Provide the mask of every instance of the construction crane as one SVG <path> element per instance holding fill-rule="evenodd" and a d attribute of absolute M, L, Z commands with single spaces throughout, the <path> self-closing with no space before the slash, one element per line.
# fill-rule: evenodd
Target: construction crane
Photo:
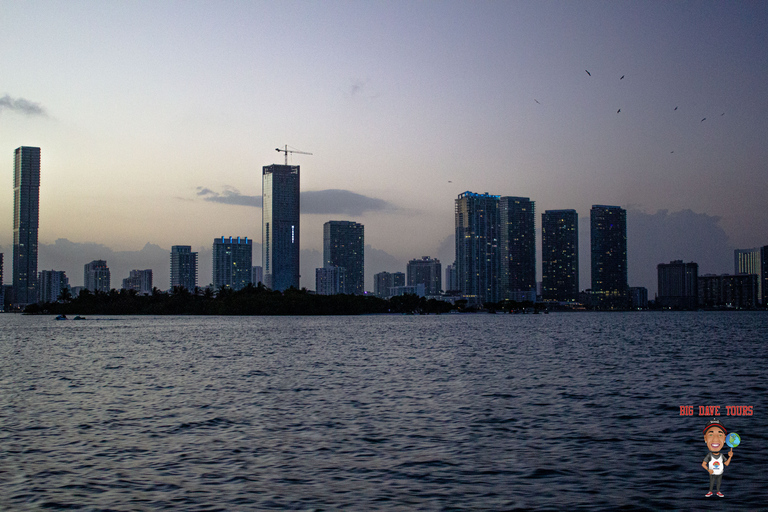
<path fill-rule="evenodd" d="M 298 150 L 289 150 L 287 145 L 285 145 L 285 149 L 277 148 L 276 147 L 276 151 L 285 153 L 285 165 L 288 165 L 288 154 L 291 153 L 308 155 L 312 155 L 312 153 L 300 151 Z"/>

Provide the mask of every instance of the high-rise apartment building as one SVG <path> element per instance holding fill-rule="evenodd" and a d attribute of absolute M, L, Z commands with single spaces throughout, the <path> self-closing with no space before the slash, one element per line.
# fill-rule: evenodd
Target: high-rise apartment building
<path fill-rule="evenodd" d="M 3 253 L 0 253 L 0 311 L 4 311 L 5 297 L 5 287 L 3 279 Z"/>
<path fill-rule="evenodd" d="M 213 247 L 213 286 L 216 291 L 223 287 L 239 290 L 251 283 L 252 273 L 252 241 L 245 237 L 227 237 L 214 238 Z"/>
<path fill-rule="evenodd" d="M 364 225 L 349 221 L 329 221 L 324 224 L 323 237 L 323 264 L 325 268 L 336 267 L 342 267 L 346 269 L 346 277 L 345 282 L 346 290 L 342 293 L 361 295 L 365 292 L 364 273 Z"/>
<path fill-rule="evenodd" d="M 694 310 L 698 308 L 699 303 L 698 296 L 698 266 L 695 262 L 685 263 L 681 260 L 676 260 L 666 264 L 657 264 L 658 279 L 657 302 L 663 308 Z"/>
<path fill-rule="evenodd" d="M 94 260 L 84 266 L 84 288 L 93 292 L 98 291 L 108 293 L 111 289 L 110 285 L 111 277 L 110 271 L 105 260 Z"/>
<path fill-rule="evenodd" d="M 515 298 L 517 292 L 525 292 L 536 291 L 536 253 L 535 230 L 535 203 L 526 197 L 504 197 L 499 198 L 499 214 L 500 230 L 499 234 L 500 252 L 500 298 Z"/>
<path fill-rule="evenodd" d="M 426 255 L 420 259 L 411 259 L 407 265 L 407 286 L 415 286 L 419 284 L 423 284 L 425 288 L 424 294 L 429 295 L 437 295 L 441 293 L 442 289 L 442 270 L 440 261 L 437 259 L 433 259 Z"/>
<path fill-rule="evenodd" d="M 456 264 L 455 262 L 451 265 L 446 265 L 445 275 L 444 288 L 446 292 L 451 292 L 459 290 L 458 282 L 458 278 L 456 270 Z"/>
<path fill-rule="evenodd" d="M 346 269 L 343 267 L 325 267 L 316 269 L 316 294 L 321 295 L 333 295 L 346 293 Z"/>
<path fill-rule="evenodd" d="M 264 282 L 263 271 L 263 266 L 252 266 L 252 279 L 251 281 L 254 286 Z"/>
<path fill-rule="evenodd" d="M 762 266 L 761 247 L 749 249 L 736 249 L 734 252 L 734 274 L 755 274 L 759 277 L 757 284 L 758 288 L 757 292 L 758 296 L 761 300 L 763 295 L 762 286 L 764 279 Z"/>
<path fill-rule="evenodd" d="M 128 278 L 123 279 L 122 284 L 122 288 L 128 290 L 133 290 L 142 295 L 151 295 L 153 288 L 153 273 L 151 269 L 146 269 L 144 270 L 130 270 Z"/>
<path fill-rule="evenodd" d="M 734 309 L 751 309 L 757 307 L 757 274 L 742 274 L 732 275 L 716 275 L 708 274 L 698 277 L 699 305 L 703 307 L 710 307 Z"/>
<path fill-rule="evenodd" d="M 14 303 L 20 305 L 35 303 L 38 299 L 37 274 L 38 252 L 40 161 L 40 148 L 23 146 L 16 149 L 14 155 L 14 209 L 13 232 L 13 275 Z"/>
<path fill-rule="evenodd" d="M 593 305 L 598 309 L 625 309 L 629 307 L 627 273 L 627 253 L 626 210 L 616 206 L 593 205 L 590 213 L 591 227 L 591 289 Z"/>
<path fill-rule="evenodd" d="M 455 225 L 456 265 L 459 289 L 466 298 L 475 303 L 494 302 L 499 301 L 500 273 L 499 220 L 499 195 L 480 194 L 466 191 L 455 200 Z"/>
<path fill-rule="evenodd" d="M 265 285 L 274 290 L 283 291 L 291 287 L 299 289 L 300 272 L 299 267 L 300 241 L 300 166 L 295 166 L 274 164 L 263 168 L 262 191 L 263 204 L 262 211 L 263 216 L 262 235 L 263 266 Z"/>
<path fill-rule="evenodd" d="M 760 299 L 764 307 L 768 306 L 768 245 L 760 247 L 761 261 L 761 277 L 762 279 L 760 285 L 761 293 L 761 297 Z"/>
<path fill-rule="evenodd" d="M 64 271 L 46 270 L 42 270 L 39 274 L 38 280 L 39 290 L 39 302 L 46 303 L 56 302 L 61 295 L 62 291 L 69 289 L 69 282 Z"/>
<path fill-rule="evenodd" d="M 170 257 L 170 285 L 172 289 L 178 286 L 183 287 L 193 293 L 198 285 L 198 253 L 191 250 L 191 246 L 181 245 L 172 246 Z"/>
<path fill-rule="evenodd" d="M 546 210 L 542 215 L 542 289 L 541 294 L 543 299 L 564 302 L 578 302 L 579 292 L 578 220 L 578 213 L 572 209 L 566 210 Z"/>
<path fill-rule="evenodd" d="M 374 293 L 377 297 L 386 298 L 391 296 L 390 289 L 394 287 L 401 287 L 405 285 L 405 273 L 399 272 L 392 273 L 388 272 L 381 272 L 374 275 Z"/>

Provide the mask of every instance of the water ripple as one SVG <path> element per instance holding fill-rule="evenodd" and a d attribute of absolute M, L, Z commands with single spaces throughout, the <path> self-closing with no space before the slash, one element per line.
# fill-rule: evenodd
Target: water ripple
<path fill-rule="evenodd" d="M 148 317 L 95 318 L 85 322 L 54 322 L 48 317 L 0 316 L 0 510 L 446 510 L 699 510 L 713 505 L 703 497 L 709 482 L 700 465 L 706 449 L 699 436 L 704 418 L 679 416 L 679 405 L 753 405 L 754 416 L 723 418 L 728 428 L 739 432 L 744 440 L 722 482 L 728 510 L 765 510 L 767 437 L 766 313 L 589 314 L 243 318 Z"/>

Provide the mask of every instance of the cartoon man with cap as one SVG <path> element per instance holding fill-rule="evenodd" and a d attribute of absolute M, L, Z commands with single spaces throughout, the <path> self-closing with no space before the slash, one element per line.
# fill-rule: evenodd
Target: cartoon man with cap
<path fill-rule="evenodd" d="M 731 448 L 728 454 L 728 459 L 724 461 L 724 456 L 720 453 L 725 443 L 727 432 L 726 428 L 722 425 L 718 419 L 714 418 L 707 423 L 703 431 L 704 439 L 710 452 L 704 459 L 701 466 L 708 471 L 710 475 L 710 484 L 709 491 L 705 496 L 710 498 L 713 494 L 713 487 L 716 482 L 716 493 L 718 497 L 725 497 L 720 491 L 720 488 L 724 467 L 729 465 L 733 455 L 733 449 Z"/>

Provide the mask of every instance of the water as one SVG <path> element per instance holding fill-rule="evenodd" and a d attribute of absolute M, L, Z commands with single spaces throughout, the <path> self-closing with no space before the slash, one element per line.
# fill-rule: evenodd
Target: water
<path fill-rule="evenodd" d="M 768 510 L 768 409 L 766 369 L 768 313 L 673 313 L 307 317 L 95 317 L 83 322 L 57 322 L 51 318 L 0 314 L 0 510 L 574 510 Z M 743 437 L 721 484 L 726 499 L 704 498 L 710 480 L 700 464 L 707 452 L 701 432 L 708 418 L 680 416 L 680 405 L 721 405 L 752 405 L 753 416 L 722 417 L 725 426 Z"/>

